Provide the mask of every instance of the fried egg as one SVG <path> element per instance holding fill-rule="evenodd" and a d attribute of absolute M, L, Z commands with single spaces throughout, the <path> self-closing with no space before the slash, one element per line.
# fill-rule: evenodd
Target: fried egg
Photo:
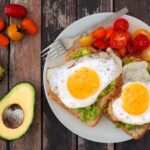
<path fill-rule="evenodd" d="M 88 106 L 94 103 L 96 100 L 101 91 L 106 87 L 121 74 L 122 70 L 122 63 L 120 59 L 113 53 L 111 49 L 108 49 L 107 52 L 101 52 L 96 54 L 92 54 L 87 56 L 81 57 L 78 59 L 69 61 L 60 67 L 58 68 L 52 68 L 47 70 L 47 78 L 51 89 L 60 99 L 67 107 L 72 108 L 79 108 Z"/>
<path fill-rule="evenodd" d="M 122 72 L 123 78 L 123 84 L 122 91 L 120 97 L 115 100 L 112 105 L 113 113 L 116 118 L 120 121 L 129 124 L 138 125 L 142 125 L 150 122 L 150 76 L 148 71 L 147 70 L 148 63 L 144 61 L 140 62 L 137 62 L 131 63 L 123 67 L 123 74 Z"/>

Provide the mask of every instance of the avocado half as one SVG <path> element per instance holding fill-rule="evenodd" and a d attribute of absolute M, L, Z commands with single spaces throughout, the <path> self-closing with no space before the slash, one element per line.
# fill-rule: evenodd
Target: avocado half
<path fill-rule="evenodd" d="M 17 84 L 0 100 L 0 138 L 4 139 L 5 140 L 14 140 L 19 138 L 26 133 L 26 132 L 29 128 L 33 120 L 34 114 L 35 96 L 35 90 L 32 84 L 26 82 L 22 82 Z M 23 120 L 21 124 L 16 128 L 11 128 L 7 126 L 6 125 L 3 118 L 5 110 L 11 106 L 13 105 L 19 105 L 22 110 L 24 115 L 23 116 Z"/>

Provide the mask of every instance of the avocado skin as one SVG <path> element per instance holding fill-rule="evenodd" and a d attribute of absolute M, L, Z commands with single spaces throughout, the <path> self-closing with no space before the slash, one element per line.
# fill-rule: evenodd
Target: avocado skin
<path fill-rule="evenodd" d="M 0 135 L 0 139 L 6 141 L 12 141 L 17 140 L 24 136 L 27 132 L 31 125 L 33 121 L 35 112 L 35 104 L 36 90 L 34 85 L 30 82 L 25 81 L 21 81 L 21 82 L 14 84 L 7 93 L 3 95 L 1 99 L 0 100 L 0 104 L 2 99 L 3 100 L 4 97 L 8 95 L 7 94 L 8 94 L 17 86 L 23 84 L 29 84 L 33 89 L 33 99 L 32 104 L 33 102 L 32 106 L 33 104 L 33 111 L 31 115 L 32 115 L 32 119 L 30 120 L 32 120 L 29 124 L 24 133 L 19 136 L 20 137 L 15 138 L 15 137 L 10 139 L 6 139 L 6 138 Z"/>

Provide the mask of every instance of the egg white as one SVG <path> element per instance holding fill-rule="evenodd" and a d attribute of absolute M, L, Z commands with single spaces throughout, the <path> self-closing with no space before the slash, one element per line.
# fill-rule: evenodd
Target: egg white
<path fill-rule="evenodd" d="M 50 87 L 52 90 L 60 99 L 67 107 L 72 108 L 79 108 L 88 106 L 94 103 L 96 100 L 101 91 L 106 87 L 121 74 L 122 70 L 122 63 L 120 59 L 109 49 L 108 52 L 102 52 L 98 54 L 93 54 L 89 56 L 85 56 L 80 58 L 77 60 L 73 60 L 66 63 L 62 66 L 58 68 L 50 69 L 48 69 L 47 74 L 47 78 L 49 82 Z M 83 100 L 78 99 L 72 96 L 68 90 L 67 85 L 67 81 L 69 76 L 75 72 L 77 70 L 83 67 L 87 67 L 94 70 L 96 72 L 100 79 L 101 83 L 98 89 L 94 94 L 87 98 Z"/>
<path fill-rule="evenodd" d="M 124 86 L 123 84 L 122 90 L 127 86 L 130 84 L 135 83 L 139 83 L 145 86 L 150 92 L 150 76 L 147 70 L 148 63 L 144 61 L 140 62 L 137 62 L 131 63 L 123 67 L 123 80 Z M 137 115 L 132 115 L 126 112 L 122 107 L 122 101 L 121 96 L 115 100 L 112 105 L 112 108 L 114 116 L 120 121 L 124 123 L 136 125 L 140 125 L 145 124 L 150 122 L 150 102 L 148 108 L 143 114 Z"/>

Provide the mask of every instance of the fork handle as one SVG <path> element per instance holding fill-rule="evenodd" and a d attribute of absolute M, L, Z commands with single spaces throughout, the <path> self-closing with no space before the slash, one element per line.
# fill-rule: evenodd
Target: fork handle
<path fill-rule="evenodd" d="M 127 12 L 128 14 L 128 10 L 127 7 L 122 8 L 124 9 L 119 10 L 119 11 L 114 13 L 103 20 L 98 24 L 93 26 L 94 27 L 90 27 L 89 30 L 88 28 L 86 32 L 82 33 L 82 35 L 89 34 L 91 33 L 101 26 L 103 26 L 112 22 L 118 18 L 126 14 Z"/>

